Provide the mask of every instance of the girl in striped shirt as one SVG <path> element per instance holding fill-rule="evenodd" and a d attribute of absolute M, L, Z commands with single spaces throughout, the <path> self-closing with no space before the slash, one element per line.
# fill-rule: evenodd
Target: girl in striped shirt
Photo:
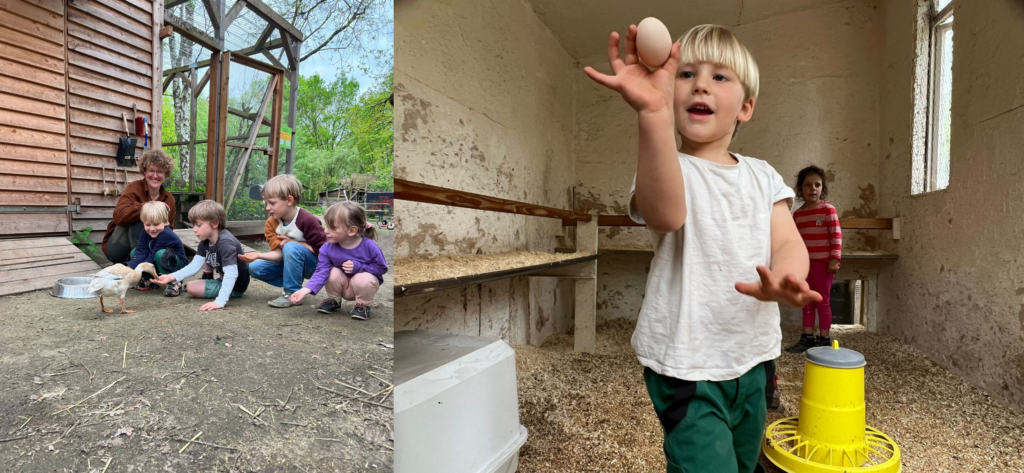
<path fill-rule="evenodd" d="M 824 200 L 827 196 L 828 188 L 824 170 L 816 166 L 808 166 L 799 172 L 797 180 L 797 192 L 804 204 L 793 213 L 799 231 L 807 247 L 811 263 L 807 279 L 810 289 L 822 295 L 821 302 L 811 302 L 803 308 L 803 333 L 798 343 L 786 350 L 791 353 L 801 353 L 814 346 L 827 346 L 831 344 L 830 333 L 832 315 L 830 305 L 830 295 L 832 283 L 840 265 L 842 244 L 842 233 L 836 209 Z M 819 335 L 814 336 L 815 310 L 818 316 Z"/>

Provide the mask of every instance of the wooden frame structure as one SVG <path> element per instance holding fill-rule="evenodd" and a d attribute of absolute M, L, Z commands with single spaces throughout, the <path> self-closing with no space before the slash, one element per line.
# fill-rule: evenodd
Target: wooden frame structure
<path fill-rule="evenodd" d="M 280 141 L 278 137 L 283 117 L 283 95 L 285 75 L 291 81 L 288 126 L 295 129 L 300 52 L 304 34 L 260 0 L 237 0 L 228 8 L 229 0 L 200 0 L 214 28 L 213 36 L 179 18 L 169 11 L 165 11 L 161 39 L 175 32 L 212 52 L 210 59 L 185 66 L 163 70 L 163 91 L 178 77 L 190 88 L 190 135 L 188 140 L 164 144 L 164 146 L 188 146 L 190 159 L 188 182 L 189 193 L 195 190 L 196 109 L 198 97 L 207 84 L 211 85 L 207 151 L 206 199 L 216 200 L 229 209 L 246 164 L 253 151 L 263 152 L 268 155 L 268 179 L 276 175 L 279 164 Z M 250 114 L 228 107 L 228 85 L 232 62 L 271 74 L 259 111 Z M 225 40 L 228 29 L 244 10 L 249 10 L 268 23 L 254 45 L 234 51 L 225 50 Z M 227 137 L 228 114 L 254 122 L 247 136 Z M 226 180 L 227 147 L 244 148 L 235 176 Z M 294 164 L 294 148 L 288 148 L 286 155 L 286 172 L 291 172 Z M 283 48 L 287 61 L 287 65 L 280 62 L 271 52 Z M 167 0 L 165 10 L 175 7 L 190 0 Z M 255 147 L 255 139 L 269 137 L 269 147 Z M 258 134 L 261 125 L 268 125 L 271 129 L 269 134 Z M 210 68 L 201 78 L 198 74 L 198 70 L 204 67 Z M 268 42 L 274 31 L 279 32 L 280 38 Z M 261 56 L 270 63 L 259 60 L 253 56 Z"/>
<path fill-rule="evenodd" d="M 576 244 L 575 251 L 586 255 L 554 263 L 550 263 L 468 276 L 396 286 L 394 296 L 398 298 L 474 285 L 517 276 L 565 278 L 575 280 L 574 299 L 575 340 L 573 345 L 576 351 L 592 353 L 596 350 L 596 296 L 598 219 L 586 214 L 450 189 L 394 178 L 394 199 L 495 212 L 556 219 L 576 223 Z"/>

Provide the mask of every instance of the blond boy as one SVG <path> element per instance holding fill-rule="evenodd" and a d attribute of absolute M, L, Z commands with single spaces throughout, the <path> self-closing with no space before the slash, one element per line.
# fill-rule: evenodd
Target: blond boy
<path fill-rule="evenodd" d="M 781 350 L 778 302 L 797 307 L 822 297 L 807 287 L 808 254 L 789 211 L 794 193 L 769 163 L 728 151 L 738 124 L 751 119 L 759 89 L 757 65 L 747 49 L 724 26 L 699 25 L 674 44 L 668 62 L 653 72 L 637 60 L 636 26 L 630 25 L 624 59 L 620 59 L 618 34 L 612 32 L 607 50 L 613 75 L 602 74 L 589 67 L 584 71 L 597 82 L 620 93 L 636 112 L 639 125 L 639 149 L 636 175 L 627 201 L 631 218 L 648 226 L 656 248 L 632 345 L 642 366 L 647 388 L 664 431 L 664 447 L 669 472 L 755 472 L 757 465 L 766 414 L 766 381 Z M 757 275 L 759 282 L 744 283 Z M 676 132 L 682 144 L 676 149 Z"/>
<path fill-rule="evenodd" d="M 276 287 L 283 287 L 283 295 L 267 303 L 272 307 L 283 308 L 297 305 L 289 299 L 293 293 L 302 289 L 304 280 L 312 276 L 317 266 L 319 251 L 326 238 L 321 222 L 317 217 L 300 207 L 302 184 L 294 175 L 284 174 L 270 179 L 263 188 L 261 195 L 264 200 L 269 217 L 265 225 L 265 236 L 272 251 L 266 252 L 254 252 L 241 255 L 240 259 L 250 263 L 250 270 L 253 277 Z"/>
<path fill-rule="evenodd" d="M 161 201 L 150 201 L 142 205 L 140 212 L 140 219 L 143 224 L 143 230 L 139 236 L 139 243 L 130 253 L 131 260 L 125 264 L 133 269 L 139 264 L 145 262 L 154 264 L 159 275 L 172 273 L 182 268 L 187 261 L 183 243 L 168 225 L 169 213 L 168 207 Z M 180 294 L 181 288 L 180 284 L 175 282 L 167 285 L 164 296 L 176 296 Z M 140 280 L 136 286 L 137 290 L 149 290 L 154 288 L 149 280 Z"/>

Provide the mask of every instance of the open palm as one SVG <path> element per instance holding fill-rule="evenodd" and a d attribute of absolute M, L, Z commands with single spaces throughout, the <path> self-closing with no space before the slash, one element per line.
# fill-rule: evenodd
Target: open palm
<path fill-rule="evenodd" d="M 757 271 L 760 277 L 760 281 L 751 283 L 738 282 L 735 286 L 737 291 L 765 302 L 777 302 L 792 307 L 802 307 L 812 302 L 819 302 L 823 299 L 819 293 L 811 290 L 806 281 L 799 281 L 793 274 L 781 275 L 775 275 L 766 266 L 758 266 Z"/>
<path fill-rule="evenodd" d="M 589 77 L 596 82 L 620 93 L 633 109 L 639 112 L 653 112 L 672 109 L 674 89 L 674 77 L 679 63 L 680 43 L 673 43 L 670 56 L 664 65 L 652 71 L 639 60 L 636 48 L 636 40 L 637 26 L 630 25 L 626 41 L 625 57 L 620 59 L 619 36 L 618 32 L 612 32 L 609 39 L 608 56 L 613 75 L 603 74 L 588 66 L 584 70 Z"/>

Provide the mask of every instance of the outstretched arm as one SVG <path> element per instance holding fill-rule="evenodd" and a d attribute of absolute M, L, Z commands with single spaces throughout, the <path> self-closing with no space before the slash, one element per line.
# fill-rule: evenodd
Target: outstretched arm
<path fill-rule="evenodd" d="M 774 204 L 771 219 L 771 269 L 762 266 L 756 267 L 761 280 L 751 283 L 736 283 L 736 289 L 740 292 L 762 301 L 777 302 L 793 307 L 801 307 L 811 302 L 822 301 L 822 296 L 809 288 L 806 279 L 809 269 L 809 258 L 807 250 L 789 210 L 786 200 Z"/>

